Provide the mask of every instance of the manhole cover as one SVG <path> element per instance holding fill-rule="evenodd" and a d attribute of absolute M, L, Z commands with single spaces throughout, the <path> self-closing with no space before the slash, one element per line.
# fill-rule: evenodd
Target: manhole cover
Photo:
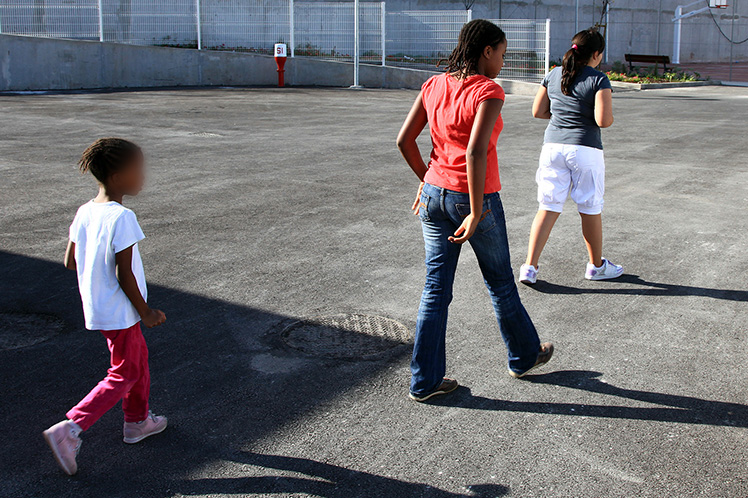
<path fill-rule="evenodd" d="M 357 359 L 372 357 L 408 342 L 410 337 L 407 327 L 396 321 L 385 317 L 355 314 L 343 314 L 296 321 L 282 330 L 281 337 L 287 345 L 310 355 L 332 358 Z"/>
<path fill-rule="evenodd" d="M 55 317 L 43 314 L 11 313 L 0 313 L 0 350 L 9 350 L 21 348 L 41 343 L 62 332 L 64 325 L 63 321 Z"/>

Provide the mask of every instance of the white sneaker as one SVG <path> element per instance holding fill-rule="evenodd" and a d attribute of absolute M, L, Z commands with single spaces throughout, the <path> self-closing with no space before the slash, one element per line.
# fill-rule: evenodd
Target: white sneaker
<path fill-rule="evenodd" d="M 523 264 L 520 269 L 520 277 L 519 281 L 524 284 L 529 285 L 535 284 L 537 280 L 538 269 L 531 265 Z"/>
<path fill-rule="evenodd" d="M 603 258 L 603 263 L 601 267 L 596 267 L 593 263 L 588 263 L 586 269 L 585 278 L 589 280 L 600 280 L 613 279 L 619 277 L 623 274 L 624 270 L 622 266 L 616 265 Z"/>
<path fill-rule="evenodd" d="M 65 420 L 54 425 L 43 432 L 43 436 L 51 449 L 55 458 L 59 465 L 65 473 L 72 476 L 78 471 L 77 467 L 76 458 L 80 449 L 82 442 L 79 437 L 81 430 L 79 426 L 70 420 Z"/>
<path fill-rule="evenodd" d="M 125 422 L 123 429 L 123 440 L 125 443 L 132 444 L 139 442 L 148 437 L 162 432 L 167 426 L 167 418 L 163 416 L 158 416 L 149 411 L 148 417 L 143 422 Z"/>

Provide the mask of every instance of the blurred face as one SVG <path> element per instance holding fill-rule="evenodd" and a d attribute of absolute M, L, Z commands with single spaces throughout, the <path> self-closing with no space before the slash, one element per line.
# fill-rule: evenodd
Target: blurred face
<path fill-rule="evenodd" d="M 123 167 L 110 176 L 109 184 L 124 195 L 133 196 L 138 194 L 142 189 L 145 182 L 145 161 L 142 152 L 137 152 Z"/>
<path fill-rule="evenodd" d="M 507 42 L 506 40 L 495 47 L 487 46 L 484 50 L 483 56 L 486 60 L 486 76 L 493 79 L 497 77 L 504 65 L 507 48 Z"/>

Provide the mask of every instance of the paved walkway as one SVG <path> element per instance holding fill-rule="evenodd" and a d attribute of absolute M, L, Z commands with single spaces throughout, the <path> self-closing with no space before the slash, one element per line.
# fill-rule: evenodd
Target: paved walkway
<path fill-rule="evenodd" d="M 748 369 L 744 368 L 748 314 L 748 242 L 747 89 L 704 87 L 614 94 L 616 124 L 604 133 L 607 167 L 606 256 L 625 265 L 626 275 L 613 283 L 583 281 L 586 253 L 572 204 L 560 219 L 541 263 L 540 284 L 519 291 L 543 338 L 555 341 L 557 354 L 549 366 L 523 382 L 507 376 L 504 349 L 473 252 L 464 247 L 450 313 L 448 372 L 465 386 L 452 396 L 422 406 L 407 399 L 409 346 L 396 346 L 381 357 L 337 359 L 306 354 L 287 345 L 279 333 L 295 318 L 350 313 L 386 316 L 413 328 L 424 278 L 423 244 L 418 220 L 408 211 L 418 184 L 394 148 L 395 136 L 416 94 L 412 91 L 366 91 L 303 89 L 200 90 L 0 96 L 4 125 L 0 149 L 0 325 L 8 312 L 43 313 L 63 322 L 60 332 L 45 342 L 16 350 L 0 350 L 0 426 L 4 427 L 0 469 L 2 498 L 324 497 L 329 498 L 517 498 L 698 497 L 743 498 L 748 495 Z M 121 441 L 122 414 L 113 409 L 83 437 L 79 475 L 71 479 L 59 472 L 40 435 L 103 376 L 109 358 L 101 335 L 84 330 L 75 276 L 61 266 L 67 228 L 78 206 L 96 194 L 92 179 L 77 173 L 74 162 L 87 144 L 101 135 L 122 135 L 143 144 L 151 165 L 146 191 L 126 203 L 136 211 L 147 236 L 141 245 L 152 304 L 166 311 L 168 323 L 145 333 L 151 349 L 153 410 L 170 416 L 168 431 L 132 447 Z M 505 129 L 499 141 L 503 199 L 515 270 L 521 264 L 536 207 L 534 176 L 545 123 L 530 118 L 531 97 L 509 96 L 504 111 Z M 352 333 L 339 329 L 340 343 L 360 344 Z M 0 339 L 13 338 L 16 328 L 4 328 Z"/>

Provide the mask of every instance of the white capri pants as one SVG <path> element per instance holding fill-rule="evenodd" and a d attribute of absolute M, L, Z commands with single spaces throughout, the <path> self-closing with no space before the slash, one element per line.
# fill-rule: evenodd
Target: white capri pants
<path fill-rule="evenodd" d="M 538 185 L 538 200 L 541 210 L 562 213 L 563 207 L 570 193 L 572 200 L 576 203 L 581 214 L 596 215 L 602 213 L 604 192 L 605 174 L 604 154 L 602 150 L 585 146 L 548 143 L 543 145 L 536 177 L 536 181 Z"/>

